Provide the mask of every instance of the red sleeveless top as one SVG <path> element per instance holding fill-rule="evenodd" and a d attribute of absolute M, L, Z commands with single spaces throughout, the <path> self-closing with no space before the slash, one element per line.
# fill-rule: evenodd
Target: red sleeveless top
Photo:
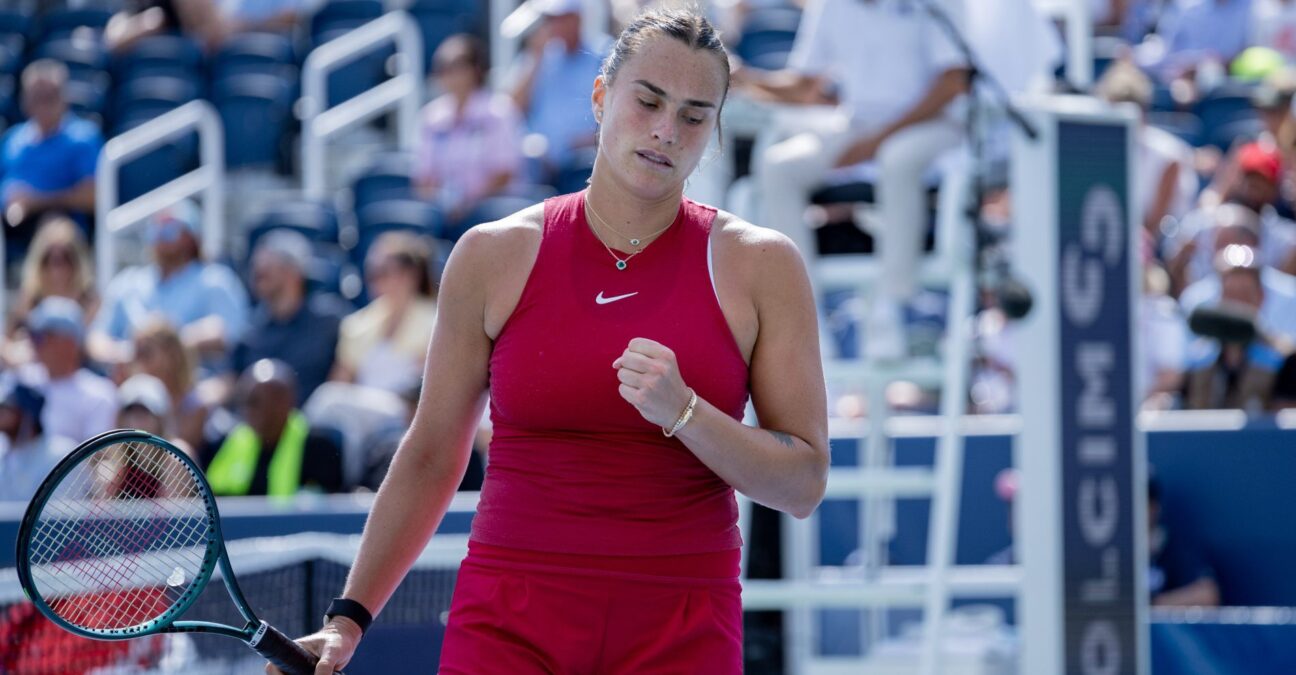
<path fill-rule="evenodd" d="M 672 226 L 620 271 L 584 219 L 583 192 L 545 201 L 543 236 L 536 260 L 518 304 L 496 339 L 490 361 L 491 418 L 494 428 L 486 476 L 470 539 L 479 544 L 542 552 L 613 556 L 664 556 L 730 551 L 741 546 L 733 489 L 695 457 L 678 439 L 667 437 L 620 396 L 614 363 L 634 337 L 653 339 L 674 351 L 683 380 L 705 401 L 741 420 L 749 392 L 749 370 L 720 308 L 709 272 L 708 240 L 716 210 L 685 199 Z"/>

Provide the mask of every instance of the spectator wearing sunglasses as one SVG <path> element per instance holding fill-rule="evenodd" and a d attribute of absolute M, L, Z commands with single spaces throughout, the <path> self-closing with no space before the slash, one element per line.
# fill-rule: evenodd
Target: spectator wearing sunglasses
<path fill-rule="evenodd" d="M 89 248 L 83 234 L 73 221 L 65 217 L 51 217 L 39 226 L 21 270 L 21 280 L 17 299 L 9 325 L 11 339 L 23 327 L 30 312 L 45 299 L 51 297 L 69 298 L 79 304 L 87 321 L 92 320 L 99 307 L 100 299 L 95 289 L 95 276 Z"/>
<path fill-rule="evenodd" d="M 93 325 L 88 345 L 92 358 L 104 364 L 121 364 L 131 360 L 130 341 L 137 329 L 159 314 L 178 330 L 183 343 L 198 354 L 203 364 L 215 368 L 241 336 L 248 321 L 248 299 L 246 291 L 233 271 L 224 265 L 204 261 L 201 256 L 201 226 L 199 206 L 189 200 L 183 200 L 153 215 L 146 224 L 146 234 L 153 260 L 151 264 L 128 268 L 116 275 L 106 288 L 103 308 Z"/>

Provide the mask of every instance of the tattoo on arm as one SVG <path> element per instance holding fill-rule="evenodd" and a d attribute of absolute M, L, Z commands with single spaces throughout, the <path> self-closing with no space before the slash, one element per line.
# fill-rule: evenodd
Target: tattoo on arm
<path fill-rule="evenodd" d="M 794 443 L 793 438 L 789 434 L 779 431 L 767 430 L 779 443 L 789 448 L 794 448 Z"/>

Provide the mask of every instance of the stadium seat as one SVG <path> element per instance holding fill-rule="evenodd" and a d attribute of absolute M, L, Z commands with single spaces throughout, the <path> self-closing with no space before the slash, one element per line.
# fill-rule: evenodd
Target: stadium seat
<path fill-rule="evenodd" d="M 279 159 L 281 145 L 287 137 L 292 122 L 293 85 L 281 78 L 264 73 L 249 73 L 228 76 L 213 84 L 212 99 L 224 123 L 225 130 L 226 164 L 228 168 L 253 167 L 273 168 Z"/>
<path fill-rule="evenodd" d="M 375 202 L 393 199 L 414 199 L 414 193 L 412 183 L 412 158 L 406 153 L 387 153 L 379 156 L 364 170 L 355 179 L 352 184 L 352 200 L 353 208 L 357 213 L 366 206 Z"/>
<path fill-rule="evenodd" d="M 43 42 L 35 48 L 33 57 L 54 59 L 64 63 L 73 74 L 86 71 L 103 72 L 108 69 L 109 58 L 101 42 L 92 40 L 64 36 Z"/>
<path fill-rule="evenodd" d="M 1200 145 L 1205 130 L 1202 121 L 1194 114 L 1189 112 L 1153 111 L 1147 114 L 1147 123 L 1171 133 L 1193 146 Z"/>
<path fill-rule="evenodd" d="M 1236 143 L 1256 140 L 1265 130 L 1265 126 L 1262 120 L 1251 110 L 1238 112 L 1233 119 L 1223 122 L 1211 130 L 1208 137 L 1204 139 L 1205 143 L 1223 150 L 1227 150 Z"/>
<path fill-rule="evenodd" d="M 120 203 L 125 203 L 197 167 L 197 140 L 195 134 L 160 147 L 124 165 L 119 169 L 118 182 L 119 186 L 118 195 Z M 157 116 L 149 111 L 138 111 L 131 116 L 123 119 L 118 124 L 117 133 L 124 132 L 147 122 Z"/>
<path fill-rule="evenodd" d="M 95 38 L 100 37 L 112 15 L 112 11 L 104 8 L 84 7 L 55 9 L 44 15 L 39 21 L 40 41 L 47 41 L 71 36 L 83 27 L 91 30 Z"/>
<path fill-rule="evenodd" d="M 387 79 L 386 66 L 388 58 L 394 53 L 394 49 L 389 45 L 384 47 L 379 47 L 360 56 L 331 72 L 328 78 L 328 106 L 334 106 L 351 99 Z M 320 34 L 317 46 L 338 38 L 350 32 L 351 28 L 340 28 Z"/>
<path fill-rule="evenodd" d="M 120 121 L 129 119 L 137 122 L 145 118 L 154 117 L 200 97 L 198 81 L 169 76 L 155 75 L 131 80 L 117 87 L 112 108 L 113 125 L 118 128 L 122 127 Z"/>
<path fill-rule="evenodd" d="M 543 198 L 538 199 L 533 195 L 500 195 L 485 198 L 472 209 L 457 226 L 454 231 L 445 233 L 445 238 L 452 241 L 457 241 L 469 229 L 479 224 L 499 220 L 511 214 L 539 203 Z"/>
<path fill-rule="evenodd" d="M 0 9 L 0 36 L 9 35 L 27 36 L 30 28 L 31 21 L 28 15 L 22 11 L 9 8 Z"/>
<path fill-rule="evenodd" d="M 218 78 L 222 72 L 251 64 L 296 64 L 296 56 L 292 41 L 284 35 L 269 33 L 254 32 L 237 34 L 229 38 L 212 58 L 212 72 Z"/>
<path fill-rule="evenodd" d="M 322 36 L 341 30 L 350 30 L 382 16 L 385 10 L 381 0 L 329 0 L 313 13 L 309 21 L 309 33 L 312 44 L 317 45 L 326 41 Z"/>
<path fill-rule="evenodd" d="M 772 7 L 753 10 L 744 22 L 740 39 L 736 51 L 740 58 L 758 68 L 773 69 L 782 67 L 786 62 L 787 55 L 791 50 L 800 21 L 801 11 L 790 7 Z"/>
<path fill-rule="evenodd" d="M 197 42 L 190 38 L 178 35 L 158 35 L 140 40 L 131 50 L 114 58 L 112 66 L 114 75 L 118 82 L 127 82 L 136 78 L 160 75 L 197 79 L 203 74 L 204 58 L 202 49 Z"/>
<path fill-rule="evenodd" d="M 408 231 L 434 238 L 440 238 L 443 222 L 441 211 L 435 206 L 427 202 L 413 199 L 392 199 L 369 204 L 356 211 L 358 234 L 358 238 L 355 246 L 351 251 L 351 259 L 357 266 L 362 268 L 369 248 L 378 237 L 387 232 L 394 231 Z"/>
<path fill-rule="evenodd" d="M 408 10 L 419 29 L 423 40 L 424 64 L 430 63 L 435 51 L 447 37 L 460 33 L 472 33 L 479 19 L 476 12 L 466 11 L 462 7 L 454 6 L 458 3 L 439 0 L 435 2 L 416 2 Z"/>
<path fill-rule="evenodd" d="M 107 73 L 99 72 L 91 73 L 87 72 L 70 78 L 63 91 L 70 109 L 77 114 L 103 127 L 108 106 L 110 79 Z"/>
<path fill-rule="evenodd" d="M 1220 87 L 1206 96 L 1196 104 L 1193 111 L 1201 120 L 1207 137 L 1211 137 L 1216 129 L 1237 119 L 1240 114 L 1252 112 L 1251 95 L 1252 87 L 1239 84 L 1229 84 Z"/>
<path fill-rule="evenodd" d="M 277 202 L 248 228 L 248 251 L 251 251 L 262 236 L 273 229 L 290 229 L 301 233 L 312 241 L 337 244 L 339 237 L 339 225 L 337 212 L 329 205 L 307 200 Z"/>
<path fill-rule="evenodd" d="M 17 98 L 16 81 L 16 76 L 8 74 L 0 74 L 0 125 L 7 127 L 18 121 L 19 117 L 19 106 Z"/>

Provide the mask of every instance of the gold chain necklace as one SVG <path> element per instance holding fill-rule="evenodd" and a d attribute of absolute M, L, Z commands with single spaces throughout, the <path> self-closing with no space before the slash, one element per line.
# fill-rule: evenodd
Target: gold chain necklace
<path fill-rule="evenodd" d="M 651 239 L 663 233 L 673 225 L 673 221 L 658 231 L 646 236 L 641 239 L 628 237 L 611 227 L 592 207 L 587 194 L 583 199 L 586 212 L 593 215 L 598 224 L 615 234 L 629 241 L 632 246 L 639 246 L 642 241 Z M 618 270 L 625 270 L 628 265 L 628 261 L 645 250 L 647 246 L 636 250 L 623 259 L 614 252 L 601 237 L 596 237 L 616 262 L 615 265 Z"/>

